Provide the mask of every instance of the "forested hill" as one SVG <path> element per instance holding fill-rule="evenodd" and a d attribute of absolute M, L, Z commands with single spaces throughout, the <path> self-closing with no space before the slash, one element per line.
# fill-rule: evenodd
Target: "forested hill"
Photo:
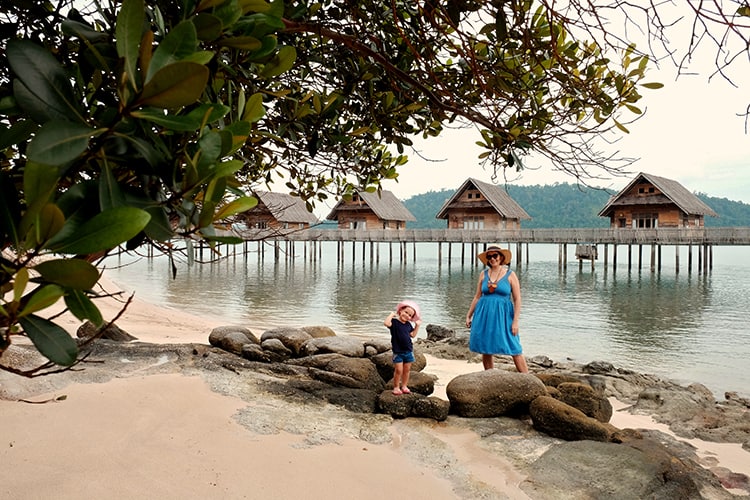
<path fill-rule="evenodd" d="M 597 215 L 615 191 L 583 187 L 566 183 L 564 184 L 525 186 L 508 185 L 508 194 L 533 218 L 522 222 L 522 228 L 607 228 L 610 220 Z M 404 200 L 404 206 L 416 217 L 417 221 L 408 223 L 407 227 L 415 229 L 447 228 L 447 220 L 435 218 L 445 202 L 454 194 L 455 190 L 429 191 Z M 706 227 L 716 227 L 750 226 L 750 205 L 724 198 L 711 197 L 701 193 L 696 195 L 717 213 L 719 217 L 706 216 Z"/>

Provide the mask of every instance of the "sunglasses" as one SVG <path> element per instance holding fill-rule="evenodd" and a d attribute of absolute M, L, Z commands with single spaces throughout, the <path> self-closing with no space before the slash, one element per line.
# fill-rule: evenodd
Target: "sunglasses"
<path fill-rule="evenodd" d="M 498 258 L 500 258 L 500 254 L 498 253 L 493 253 L 491 254 L 487 254 L 487 256 L 486 256 L 488 260 Z"/>

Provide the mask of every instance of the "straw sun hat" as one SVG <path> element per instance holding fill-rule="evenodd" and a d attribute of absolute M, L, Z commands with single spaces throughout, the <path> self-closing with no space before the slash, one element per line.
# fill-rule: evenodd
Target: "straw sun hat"
<path fill-rule="evenodd" d="M 502 264 L 509 265 L 511 261 L 512 254 L 510 250 L 502 248 L 496 244 L 490 244 L 485 250 L 477 255 L 478 259 L 485 265 L 488 265 L 487 258 L 487 253 L 491 253 L 495 252 L 499 253 L 503 255 L 503 260 Z"/>
<path fill-rule="evenodd" d="M 420 320 L 421 316 L 421 312 L 419 306 L 414 301 L 408 300 L 403 300 L 397 305 L 396 310 L 398 312 L 405 307 L 410 307 L 414 310 L 415 314 L 411 319 L 412 321 L 416 321 Z"/>

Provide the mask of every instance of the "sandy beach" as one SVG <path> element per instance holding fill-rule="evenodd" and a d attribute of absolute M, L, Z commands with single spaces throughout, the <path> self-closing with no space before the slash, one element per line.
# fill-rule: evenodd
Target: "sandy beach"
<path fill-rule="evenodd" d="M 152 498 L 166 499 L 205 498 L 346 498 L 373 499 L 392 495 L 433 500 L 459 498 L 442 472 L 425 466 L 401 452 L 398 422 L 394 422 L 391 443 L 376 445 L 350 438 L 314 446 L 304 445 L 302 436 L 282 432 L 269 435 L 256 434 L 239 424 L 233 416 L 248 403 L 239 398 L 214 393 L 201 377 L 172 374 L 142 375 L 135 374 L 101 383 L 74 384 L 51 393 L 37 395 L 28 402 L 0 400 L 0 462 L 4 464 L 0 486 L 0 497 L 9 499 Z M 181 311 L 164 309 L 135 299 L 117 325 L 142 341 L 152 343 L 207 343 L 208 333 L 221 322 L 216 318 L 200 318 Z M 469 473 L 505 492 L 508 498 L 528 498 L 518 487 L 524 477 L 513 467 L 476 446 L 478 436 L 463 429 L 435 426 L 435 437 L 448 444 Z M 705 458 L 735 472 L 750 475 L 748 453 L 739 446 L 691 441 Z M 439 376 L 434 395 L 445 398 L 445 384 L 456 375 L 481 368 L 475 364 L 429 357 L 426 371 Z M 667 429 L 649 418 L 616 411 L 611 423 L 618 427 Z M 120 306 L 114 300 L 98 303 L 105 317 L 112 317 Z M 74 333 L 78 323 L 68 318 L 63 325 Z"/>

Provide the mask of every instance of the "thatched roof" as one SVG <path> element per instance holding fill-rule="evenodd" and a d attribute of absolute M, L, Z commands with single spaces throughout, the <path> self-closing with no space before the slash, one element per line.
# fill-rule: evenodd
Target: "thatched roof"
<path fill-rule="evenodd" d="M 611 197 L 609 201 L 598 215 L 608 217 L 613 210 L 619 206 L 642 205 L 657 205 L 674 204 L 683 212 L 688 215 L 707 215 L 715 217 L 719 215 L 694 194 L 689 191 L 677 181 L 645 173 L 639 173 L 628 185 L 617 194 Z M 635 185 L 644 181 L 651 184 L 659 190 L 662 194 L 645 197 L 636 197 L 627 195 Z"/>
<path fill-rule="evenodd" d="M 360 207 L 351 204 L 347 204 L 341 199 L 327 216 L 326 220 L 338 220 L 338 213 L 342 211 L 359 211 L 365 208 L 370 209 L 380 220 L 395 221 L 417 221 L 413 215 L 393 193 L 382 189 L 381 192 L 359 192 L 358 194 L 365 206 Z"/>
<path fill-rule="evenodd" d="M 475 187 L 489 203 L 492 208 L 502 217 L 508 219 L 528 220 L 532 218 L 528 214 L 516 201 L 512 199 L 503 186 L 483 182 L 473 178 L 469 178 L 457 189 L 452 197 L 446 201 L 436 216 L 439 219 L 447 219 L 449 209 L 457 207 L 459 198 L 464 191 L 471 187 Z M 470 206 L 476 206 L 473 202 Z"/>
<path fill-rule="evenodd" d="M 277 221 L 287 223 L 301 223 L 316 224 L 318 221 L 316 216 L 307 210 L 305 203 L 299 198 L 283 193 L 259 191 L 255 191 L 254 194 L 264 206 L 268 209 L 271 214 Z"/>

